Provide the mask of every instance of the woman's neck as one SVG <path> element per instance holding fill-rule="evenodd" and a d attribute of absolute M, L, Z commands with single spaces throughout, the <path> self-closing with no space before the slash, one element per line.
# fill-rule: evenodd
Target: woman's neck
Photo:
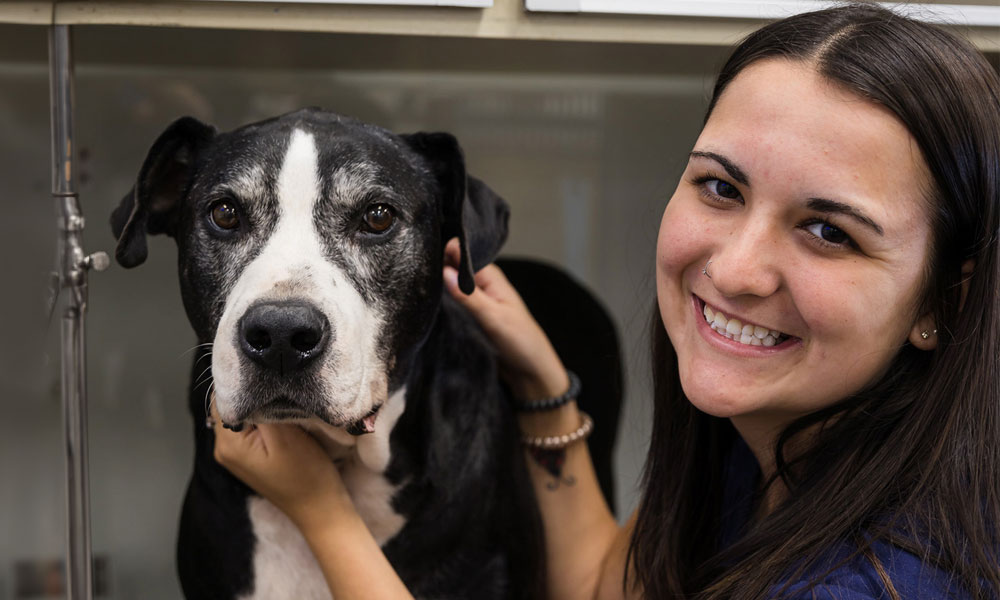
<path fill-rule="evenodd" d="M 750 449 L 760 466 L 761 476 L 759 485 L 763 486 L 769 482 L 754 512 L 753 520 L 758 521 L 773 512 L 788 496 L 788 489 L 781 477 L 772 481 L 777 468 L 775 462 L 775 447 L 778 439 L 787 422 L 770 416 L 742 415 L 730 418 L 733 425 Z M 811 428 L 802 432 L 792 441 L 785 445 L 784 452 L 786 457 L 795 455 L 797 449 L 802 449 L 810 435 Z"/>

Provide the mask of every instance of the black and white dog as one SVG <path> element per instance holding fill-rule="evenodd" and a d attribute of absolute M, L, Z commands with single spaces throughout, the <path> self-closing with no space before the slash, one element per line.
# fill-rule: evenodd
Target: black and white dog
<path fill-rule="evenodd" d="M 118 262 L 127 268 L 141 264 L 147 256 L 146 234 L 166 233 L 176 239 L 182 300 L 200 345 L 192 370 L 190 408 L 195 420 L 196 459 L 181 518 L 176 560 L 184 593 L 189 599 L 329 599 L 323 576 L 299 532 L 279 510 L 231 476 L 213 458 L 214 433 L 205 426 L 208 368 L 220 417 L 227 427 L 282 421 L 298 422 L 321 442 L 335 461 L 363 519 L 410 590 L 419 598 L 526 598 L 538 595 L 544 570 L 539 517 L 516 438 L 515 422 L 498 382 L 494 354 L 473 321 L 442 290 L 443 243 L 456 235 L 461 241 L 460 286 L 470 293 L 473 271 L 493 258 L 506 236 L 508 208 L 502 199 L 466 172 L 458 143 L 447 133 L 395 135 L 380 128 L 316 109 L 307 109 L 223 133 L 190 117 L 173 122 L 152 145 L 132 189 L 111 216 Z"/>

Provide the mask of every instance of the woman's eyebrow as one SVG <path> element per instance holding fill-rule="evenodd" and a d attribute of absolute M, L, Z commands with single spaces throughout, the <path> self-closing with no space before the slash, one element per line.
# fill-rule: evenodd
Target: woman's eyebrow
<path fill-rule="evenodd" d="M 883 228 L 870 218 L 857 209 L 847 204 L 832 200 L 821 198 L 810 198 L 807 203 L 808 208 L 823 213 L 836 213 L 845 215 L 872 229 L 876 233 L 881 236 L 884 234 Z"/>
<path fill-rule="evenodd" d="M 742 185 L 749 186 L 749 179 L 745 172 L 737 166 L 729 159 L 721 155 L 712 152 L 702 151 L 692 151 L 689 156 L 692 157 L 706 158 L 714 161 L 720 164 L 733 179 Z"/>

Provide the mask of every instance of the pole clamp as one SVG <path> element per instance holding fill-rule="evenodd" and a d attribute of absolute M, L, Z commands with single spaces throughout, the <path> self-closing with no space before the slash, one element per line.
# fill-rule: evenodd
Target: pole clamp
<path fill-rule="evenodd" d="M 106 270 L 110 265 L 110 257 L 105 251 L 98 251 L 87 256 L 81 260 L 80 267 L 87 270 L 93 270 L 99 272 Z"/>

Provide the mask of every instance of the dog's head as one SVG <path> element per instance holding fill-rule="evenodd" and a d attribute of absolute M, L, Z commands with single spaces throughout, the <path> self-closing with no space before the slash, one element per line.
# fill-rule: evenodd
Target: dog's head
<path fill-rule="evenodd" d="M 132 189 L 111 216 L 118 262 L 128 268 L 146 260 L 148 234 L 166 233 L 177 240 L 182 299 L 200 342 L 213 342 L 211 369 L 218 412 L 227 425 L 316 417 L 354 433 L 371 431 L 378 408 L 399 384 L 431 326 L 441 302 L 444 243 L 453 236 L 461 238 L 460 288 L 472 292 L 474 271 L 492 260 L 506 236 L 508 209 L 505 202 L 479 181 L 466 175 L 462 153 L 454 137 L 443 133 L 400 135 L 331 113 L 309 109 L 223 133 L 192 118 L 181 118 L 165 130 L 151 147 Z"/>

